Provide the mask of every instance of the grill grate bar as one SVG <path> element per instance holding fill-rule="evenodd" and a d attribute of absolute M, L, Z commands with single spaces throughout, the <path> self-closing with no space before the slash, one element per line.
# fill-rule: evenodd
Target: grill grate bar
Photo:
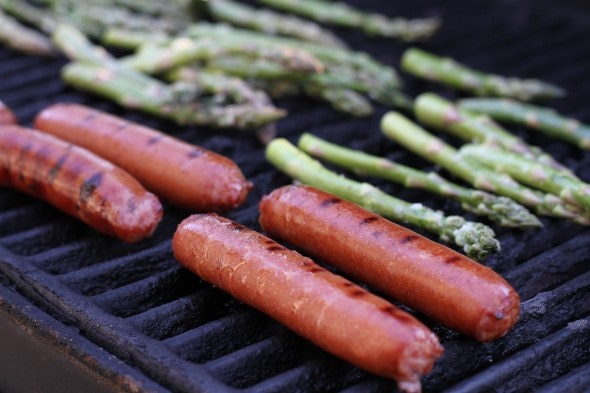
<path fill-rule="evenodd" d="M 447 391 L 451 393 L 472 392 L 484 386 L 504 386 L 506 390 L 515 391 L 527 391 L 533 386 L 537 386 L 556 378 L 573 368 L 578 366 L 590 360 L 590 350 L 585 343 L 590 334 L 590 316 L 570 323 L 563 329 L 553 334 L 533 345 L 496 365 L 489 367 L 486 371 L 469 378 Z M 555 348 L 561 348 L 557 352 Z"/>
<path fill-rule="evenodd" d="M 235 388 L 244 388 L 291 369 L 311 356 L 317 355 L 312 346 L 301 343 L 295 335 L 288 333 L 267 338 L 252 344 L 204 364 L 213 374 L 229 385 Z M 254 369 L 250 366 L 254 362 L 260 366 Z"/>
<path fill-rule="evenodd" d="M 153 247 L 147 248 L 135 253 L 88 266 L 64 274 L 60 276 L 62 282 L 86 296 L 92 296 L 121 287 L 130 283 L 141 280 L 153 274 L 162 272 L 178 265 L 173 259 L 170 250 L 170 242 L 166 241 Z"/>
<path fill-rule="evenodd" d="M 249 308 L 245 308 L 229 315 L 202 325 L 194 329 L 164 340 L 165 344 L 181 357 L 186 360 L 199 363 L 204 363 L 223 356 L 260 340 L 272 333 L 284 329 L 277 323 L 265 316 Z"/>
<path fill-rule="evenodd" d="M 588 388 L 590 385 L 590 362 L 577 368 L 572 371 L 537 390 L 537 393 L 561 393 L 565 392 L 572 393 L 587 393 Z"/>
<path fill-rule="evenodd" d="M 128 318 L 127 321 L 148 336 L 156 339 L 161 340 L 181 334 L 198 326 L 225 316 L 234 311 L 235 305 L 233 299 L 228 295 L 211 287 L 207 287 L 197 292 L 154 308 L 149 309 L 141 313 Z"/>
<path fill-rule="evenodd" d="M 178 266 L 172 268 L 160 273 L 152 275 L 142 280 L 97 295 L 91 298 L 107 312 L 119 317 L 129 317 L 166 303 L 178 298 L 186 295 L 196 289 L 194 284 L 200 282 L 196 277 Z"/>
<path fill-rule="evenodd" d="M 563 328 L 570 321 L 581 318 L 590 313 L 590 273 L 587 273 L 550 292 L 543 292 L 523 303 L 521 308 L 522 312 L 520 320 L 512 331 L 508 333 L 506 337 L 501 340 L 483 345 L 467 339 L 458 335 L 449 340 L 443 340 L 445 351 L 439 362 L 439 366 L 425 378 L 425 388 L 435 390 L 436 386 L 448 385 L 489 366 L 490 362 L 498 362 L 507 356 L 526 349 L 536 342 Z M 586 307 L 580 307 L 585 301 Z"/>

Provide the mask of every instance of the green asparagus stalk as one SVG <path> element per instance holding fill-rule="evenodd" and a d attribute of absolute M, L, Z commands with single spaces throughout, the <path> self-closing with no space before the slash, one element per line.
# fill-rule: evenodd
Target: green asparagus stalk
<path fill-rule="evenodd" d="M 149 31 L 141 29 L 136 29 L 132 30 L 127 28 L 109 26 L 104 29 L 102 36 L 98 38 L 101 43 L 109 47 L 130 50 L 135 50 L 143 44 L 147 42 L 154 44 L 165 44 L 171 40 L 171 36 L 165 32 Z"/>
<path fill-rule="evenodd" d="M 232 25 L 270 34 L 287 36 L 299 39 L 305 41 L 313 42 L 329 46 L 342 47 L 346 47 L 345 43 L 332 33 L 313 22 L 296 17 L 282 14 L 265 9 L 258 9 L 230 0 L 199 0 L 208 5 L 207 6 L 209 13 L 213 19 L 219 22 L 224 22 Z"/>
<path fill-rule="evenodd" d="M 227 54 L 237 54 L 254 58 L 265 59 L 279 64 L 287 68 L 295 75 L 300 74 L 319 73 L 324 71 L 324 65 L 312 55 L 305 51 L 294 48 L 287 48 L 274 45 L 262 45 L 252 42 L 248 43 L 220 38 L 216 39 L 208 38 L 193 39 L 186 37 L 180 37 L 173 40 L 167 45 L 156 45 L 149 43 L 142 45 L 137 53 L 127 57 L 123 60 L 127 66 L 146 73 L 153 74 L 164 72 L 176 67 L 181 66 Z"/>
<path fill-rule="evenodd" d="M 303 83 L 303 89 L 308 96 L 327 102 L 335 110 L 353 117 L 365 117 L 370 116 L 373 112 L 373 107 L 369 101 L 362 95 L 348 88 L 324 86 L 312 83 Z"/>
<path fill-rule="evenodd" d="M 416 48 L 409 48 L 402 54 L 401 65 L 402 69 L 416 76 L 443 84 L 455 89 L 461 90 L 479 96 L 494 96 L 509 97 L 525 101 L 530 101 L 538 99 L 557 98 L 565 95 L 565 90 L 559 87 L 540 80 L 530 79 L 509 78 L 494 74 L 481 72 L 467 67 L 448 57 L 441 57 Z"/>
<path fill-rule="evenodd" d="M 560 170 L 570 171 L 537 146 L 532 146 L 506 130 L 486 116 L 472 113 L 461 108 L 440 96 L 432 93 L 423 93 L 416 98 L 415 105 L 415 113 L 418 120 L 427 126 L 448 132 L 457 137 L 469 143 L 473 142 L 489 144 L 537 160 Z"/>
<path fill-rule="evenodd" d="M 56 53 L 55 49 L 48 37 L 20 23 L 15 19 L 9 16 L 0 9 L 0 42 L 10 48 L 29 54 L 43 56 L 54 56 Z"/>
<path fill-rule="evenodd" d="M 384 135 L 396 141 L 409 150 L 438 165 L 470 184 L 476 188 L 511 198 L 517 202 L 534 210 L 537 214 L 558 217 L 567 218 L 582 224 L 590 224 L 588 219 L 580 215 L 580 211 L 573 206 L 565 203 L 558 197 L 525 187 L 506 174 L 498 173 L 488 169 L 484 166 L 462 159 L 457 150 L 440 139 L 432 135 L 422 128 L 397 112 L 389 112 L 382 118 L 381 125 Z"/>
<path fill-rule="evenodd" d="M 185 31 L 186 35 L 197 38 L 204 37 L 213 37 L 217 39 L 225 38 L 244 43 L 250 43 L 255 42 L 261 45 L 279 45 L 289 48 L 294 48 L 306 51 L 317 58 L 325 66 L 325 72 L 320 74 L 314 74 L 314 78 L 324 78 L 326 83 L 330 83 L 337 86 L 350 88 L 362 93 L 366 93 L 373 99 L 385 105 L 396 105 L 400 103 L 399 90 L 401 86 L 401 81 L 395 69 L 380 63 L 365 53 L 353 51 L 346 49 L 326 46 L 283 37 L 270 36 L 259 33 L 218 24 L 199 23 L 192 26 Z M 401 100 L 402 103 L 408 100 Z"/>
<path fill-rule="evenodd" d="M 35 27 L 43 32 L 50 35 L 59 23 L 56 17 L 45 9 L 31 5 L 27 1 L 19 0 L 0 0 L 0 8 L 20 21 Z"/>
<path fill-rule="evenodd" d="M 459 101 L 459 107 L 466 110 L 489 116 L 495 120 L 528 127 L 532 129 L 540 131 L 551 137 L 566 141 L 583 149 L 590 150 L 590 125 L 583 124 L 576 120 L 562 115 L 555 110 L 534 105 L 521 103 L 517 101 L 509 99 L 489 98 L 472 98 Z"/>
<path fill-rule="evenodd" d="M 262 105 L 271 105 L 271 101 L 267 94 L 260 90 L 256 90 L 249 84 L 242 79 L 229 76 L 222 73 L 197 67 L 183 67 L 174 70 L 167 74 L 166 78 L 173 82 L 178 82 L 182 81 L 191 83 L 196 85 L 205 92 L 212 95 L 215 101 L 222 102 L 231 101 L 237 103 L 248 103 Z"/>
<path fill-rule="evenodd" d="M 544 191 L 558 196 L 568 203 L 579 206 L 584 210 L 590 211 L 590 185 L 571 175 L 566 175 L 536 161 L 515 154 L 481 145 L 468 144 L 463 146 L 459 151 L 459 154 L 469 160 L 480 163 L 499 172 L 506 173 L 520 182 Z"/>
<path fill-rule="evenodd" d="M 365 175 L 379 177 L 402 185 L 406 187 L 425 190 L 435 194 L 451 198 L 459 201 L 464 209 L 477 215 L 485 216 L 503 226 L 518 228 L 542 227 L 541 222 L 523 206 L 509 198 L 495 195 L 482 191 L 463 187 L 447 180 L 433 172 L 427 173 L 392 161 L 387 159 L 337 145 L 307 133 L 299 138 L 298 147 L 304 152 L 314 157 L 349 170 L 359 175 Z"/>
<path fill-rule="evenodd" d="M 280 170 L 289 176 L 303 183 L 320 188 L 328 192 L 358 204 L 376 213 L 401 223 L 415 226 L 438 235 L 443 241 L 453 243 L 462 248 L 466 254 L 475 259 L 481 260 L 486 258 L 489 254 L 500 250 L 500 246 L 492 229 L 480 223 L 470 222 L 458 216 L 445 216 L 442 212 L 433 210 L 418 203 L 410 203 L 394 197 L 367 183 L 359 183 L 337 174 L 329 170 L 300 150 L 284 138 L 276 138 L 266 146 L 266 156 L 269 161 Z"/>
<path fill-rule="evenodd" d="M 61 25 L 54 31 L 53 39 L 57 46 L 68 56 L 76 61 L 63 68 L 62 75 L 64 81 L 76 88 L 103 96 L 127 108 L 138 109 L 157 116 L 170 119 L 180 124 L 203 125 L 214 127 L 228 127 L 244 129 L 256 128 L 275 121 L 284 116 L 285 112 L 270 104 L 252 103 L 234 103 L 219 102 L 219 96 L 211 96 L 211 89 L 191 83 L 189 84 L 181 82 L 170 85 L 129 68 L 114 58 L 101 47 L 93 46 L 79 30 L 67 25 Z"/>
<path fill-rule="evenodd" d="M 120 68 L 115 68 L 87 63 L 74 62 L 69 64 L 63 69 L 62 76 L 66 82 L 76 88 L 94 93 L 109 99 L 127 108 L 136 109 L 164 118 L 170 119 L 181 125 L 203 125 L 212 127 L 248 129 L 256 128 L 275 121 L 284 116 L 285 112 L 270 105 L 265 106 L 249 104 L 227 104 L 219 103 L 207 95 L 203 96 L 197 85 L 181 83 L 168 85 L 151 78 L 133 78 L 129 72 L 122 72 Z"/>
<path fill-rule="evenodd" d="M 408 42 L 422 41 L 431 37 L 439 29 L 441 21 L 437 18 L 410 19 L 398 18 L 389 18 L 381 14 L 365 12 L 340 2 L 330 2 L 323 0 L 258 0 L 264 4 L 285 11 L 300 15 L 322 23 L 326 23 L 341 26 L 360 29 L 368 35 L 393 38 Z"/>

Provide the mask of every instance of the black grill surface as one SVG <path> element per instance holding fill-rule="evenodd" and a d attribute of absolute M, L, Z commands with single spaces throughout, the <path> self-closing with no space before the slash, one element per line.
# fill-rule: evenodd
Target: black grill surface
<path fill-rule="evenodd" d="M 23 331 L 40 339 L 103 384 L 116 391 L 187 392 L 392 392 L 395 384 L 359 370 L 323 352 L 274 321 L 207 284 L 179 266 L 172 256 L 170 239 L 178 222 L 189 214 L 166 206 L 165 218 L 153 238 L 131 246 L 99 235 L 90 229 L 41 202 L 5 189 L 0 189 L 0 314 L 17 323 Z M 512 282 L 523 299 L 521 320 L 505 338 L 486 344 L 476 343 L 420 316 L 440 337 L 446 352 L 423 382 L 425 392 L 477 392 L 582 392 L 590 389 L 590 230 L 559 220 L 543 219 L 544 229 L 516 231 L 493 226 L 502 242 L 503 251 L 484 262 Z M 350 2 L 392 15 L 418 16 L 439 15 L 445 20 L 441 32 L 423 48 L 450 56 L 476 67 L 508 75 L 542 78 L 568 88 L 568 97 L 551 103 L 556 109 L 590 123 L 590 43 L 590 6 L 582 1 L 435 1 L 389 2 L 369 0 Z M 257 230 L 257 203 L 264 194 L 290 181 L 263 160 L 263 147 L 248 133 L 175 126 L 72 90 L 61 83 L 58 72 L 66 59 L 48 60 L 25 56 L 0 48 L 0 98 L 13 108 L 23 124 L 30 125 L 35 113 L 50 103 L 68 101 L 81 102 L 160 129 L 233 158 L 256 186 L 244 206 L 226 215 Z M 308 99 L 276 102 L 291 111 L 289 116 L 278 124 L 278 134 L 294 141 L 304 130 L 346 145 L 422 167 L 429 166 L 379 135 L 379 118 L 388 108 L 378 107 L 375 115 L 367 119 L 350 119 Z M 521 137 L 545 149 L 590 182 L 590 154 L 524 129 L 513 129 Z M 396 65 L 405 46 L 385 39 L 367 39 L 359 33 L 335 29 L 355 48 L 365 50 L 385 63 Z M 464 214 L 454 202 L 371 179 L 392 194 L 452 213 Z M 453 98 L 453 92 L 404 76 L 410 93 L 434 90 Z"/>

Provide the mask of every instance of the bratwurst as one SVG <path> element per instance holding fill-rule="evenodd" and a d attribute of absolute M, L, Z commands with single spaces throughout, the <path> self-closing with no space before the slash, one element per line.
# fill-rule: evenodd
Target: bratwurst
<path fill-rule="evenodd" d="M 206 281 L 215 285 L 242 301 L 265 313 L 326 350 L 359 367 L 381 376 L 396 379 L 401 389 L 410 392 L 420 391 L 420 377 L 430 371 L 436 358 L 441 354 L 442 349 L 435 335 L 414 317 L 347 280 L 324 269 L 308 258 L 283 246 L 263 235 L 230 220 L 211 213 L 190 216 L 179 225 L 173 239 L 174 255 L 179 262 Z"/>
<path fill-rule="evenodd" d="M 173 205 L 193 211 L 223 211 L 237 207 L 245 201 L 252 184 L 248 182 L 235 162 L 224 156 L 167 135 L 159 131 L 83 105 L 71 103 L 58 103 L 43 109 L 35 118 L 35 128 L 52 134 L 70 142 L 83 147 L 116 164 L 137 178 L 145 187 Z"/>
<path fill-rule="evenodd" d="M 0 125 L 0 186 L 7 186 L 43 200 L 72 216 L 76 217 L 102 233 L 114 236 L 128 242 L 138 241 L 151 235 L 160 221 L 163 213 L 162 206 L 156 196 L 146 191 L 136 179 L 121 169 L 86 150 L 39 131 L 14 125 Z"/>
<path fill-rule="evenodd" d="M 457 252 L 379 216 L 359 206 L 312 187 L 291 185 L 277 189 L 263 198 L 260 204 L 260 221 L 262 228 L 272 236 L 282 239 L 311 255 L 359 279 L 447 326 L 483 342 L 494 340 L 504 335 L 516 322 L 520 313 L 520 298 L 513 288 L 497 273 Z"/>

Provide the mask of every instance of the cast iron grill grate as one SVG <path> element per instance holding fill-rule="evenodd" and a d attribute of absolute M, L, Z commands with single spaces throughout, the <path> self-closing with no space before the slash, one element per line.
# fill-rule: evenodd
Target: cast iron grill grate
<path fill-rule="evenodd" d="M 139 384 L 154 391 L 335 392 L 392 392 L 393 383 L 367 374 L 324 353 L 275 322 L 208 285 L 179 266 L 172 257 L 169 243 L 176 225 L 187 213 L 167 208 L 164 221 L 152 239 L 131 246 L 98 235 L 76 221 L 35 200 L 7 190 L 0 190 L 0 282 L 15 288 L 31 302 L 68 327 L 63 334 L 80 335 L 113 354 L 139 373 Z M 588 363 L 590 359 L 590 277 L 589 268 L 590 232 L 582 227 L 555 220 L 546 220 L 543 230 L 520 232 L 496 228 L 505 251 L 485 262 L 511 281 L 523 298 L 521 321 L 507 337 L 494 343 L 478 344 L 422 318 L 440 335 L 446 352 L 424 383 L 424 391 L 525 391 L 540 387 L 547 392 L 588 385 Z M 567 99 L 555 103 L 556 108 L 589 122 L 590 81 L 584 77 L 590 64 L 590 52 L 584 39 L 590 32 L 590 27 L 580 15 L 590 18 L 590 9 L 552 5 L 549 1 L 523 1 L 517 4 L 507 1 L 428 1 L 388 4 L 374 0 L 362 2 L 364 7 L 411 16 L 441 14 L 446 26 L 435 39 L 424 47 L 500 73 L 538 77 L 563 85 L 571 92 Z M 54 101 L 77 101 L 114 112 L 233 157 L 256 187 L 244 206 L 228 216 L 258 230 L 256 204 L 263 194 L 289 181 L 263 160 L 263 149 L 251 136 L 230 132 L 180 128 L 114 106 L 64 87 L 58 78 L 63 59 L 45 60 L 17 55 L 0 48 L 0 98 L 10 105 L 24 124 L 29 124 L 36 112 Z M 294 139 L 303 131 L 310 131 L 328 139 L 416 165 L 428 166 L 382 138 L 378 131 L 379 117 L 387 109 L 379 107 L 371 119 L 349 120 L 317 103 L 301 100 L 278 103 L 288 107 L 292 114 L 279 125 L 279 134 Z M 590 155 L 525 130 L 516 130 L 521 136 L 544 148 L 590 181 Z M 341 31 L 353 47 L 365 49 L 386 63 L 396 64 L 404 46 L 377 39 L 369 41 L 359 34 Z M 452 212 L 462 213 L 455 203 L 375 181 L 392 194 Z M 409 90 L 422 92 L 435 86 L 406 77 Z M 97 370 L 104 375 L 117 375 L 116 370 Z"/>

